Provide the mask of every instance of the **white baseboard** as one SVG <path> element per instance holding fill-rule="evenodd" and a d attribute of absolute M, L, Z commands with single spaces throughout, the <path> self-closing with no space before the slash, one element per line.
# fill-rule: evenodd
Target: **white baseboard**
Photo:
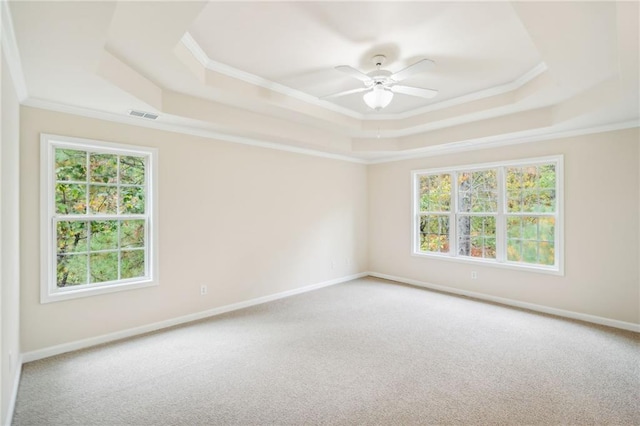
<path fill-rule="evenodd" d="M 284 298 L 359 278 L 370 276 L 435 290 L 474 298 L 559 316 L 636 332 L 640 332 L 640 324 L 632 323 L 529 303 L 430 283 L 412 279 L 374 272 L 363 272 L 307 286 L 220 307 L 142 326 L 81 340 L 58 345 L 29 352 L 22 354 L 22 362 L 29 362 L 60 354 L 130 337 L 182 324 Z M 19 380 L 19 373 L 16 382 L 16 393 Z"/>
<path fill-rule="evenodd" d="M 369 272 L 369 276 L 380 278 L 416 286 L 469 297 L 530 310 L 583 321 L 636 332 L 640 332 L 640 324 L 633 323 L 587 314 L 564 310 L 495 296 L 439 285 L 412 279 L 374 272 Z"/>
<path fill-rule="evenodd" d="M 294 289 L 215 308 L 175 318 L 99 336 L 53 346 L 29 352 L 22 353 L 22 361 L 26 363 L 56 355 L 122 339 L 170 327 L 241 309 L 303 293 L 359 278 L 367 276 L 368 272 L 363 272 Z"/>
<path fill-rule="evenodd" d="M 6 426 L 11 426 L 12 422 L 17 396 L 20 380 L 23 361 L 20 355 L 17 360 L 17 366 L 15 372 L 8 408 L 5 419 L 1 419 L 3 420 L 2 424 Z"/>

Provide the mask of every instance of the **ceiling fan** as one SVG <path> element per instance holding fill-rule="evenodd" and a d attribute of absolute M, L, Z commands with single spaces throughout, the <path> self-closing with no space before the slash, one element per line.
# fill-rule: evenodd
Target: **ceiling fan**
<path fill-rule="evenodd" d="M 394 73 L 379 68 L 384 64 L 386 57 L 383 55 L 376 55 L 372 59 L 377 69 L 367 74 L 347 65 L 342 65 L 334 68 L 349 75 L 363 82 L 366 87 L 344 91 L 326 96 L 320 98 L 327 99 L 344 96 L 355 93 L 366 92 L 363 97 L 364 102 L 371 108 L 377 111 L 388 106 L 393 97 L 394 93 L 398 93 L 430 99 L 438 94 L 437 90 L 400 85 L 397 83 L 413 75 L 427 70 L 435 65 L 434 61 L 427 59 L 421 60 L 409 66 L 398 72 Z"/>

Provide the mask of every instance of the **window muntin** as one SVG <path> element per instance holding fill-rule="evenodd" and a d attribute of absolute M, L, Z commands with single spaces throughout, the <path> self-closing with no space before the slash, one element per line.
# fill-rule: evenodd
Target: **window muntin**
<path fill-rule="evenodd" d="M 42 188 L 45 207 L 43 211 L 43 272 L 41 301 L 45 302 L 156 284 L 157 280 L 154 243 L 155 235 L 153 184 L 156 151 L 152 149 L 47 135 L 42 135 L 43 177 Z"/>
<path fill-rule="evenodd" d="M 414 228 L 414 254 L 436 256 L 462 260 L 466 259 L 510 266 L 545 270 L 562 273 L 561 264 L 561 177 L 562 156 L 519 161 L 457 167 L 449 169 L 414 171 Z"/>

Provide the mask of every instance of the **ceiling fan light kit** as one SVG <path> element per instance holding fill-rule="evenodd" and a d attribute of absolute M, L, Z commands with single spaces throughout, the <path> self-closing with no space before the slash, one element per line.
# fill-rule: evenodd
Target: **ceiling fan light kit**
<path fill-rule="evenodd" d="M 417 62 L 396 73 L 380 69 L 386 58 L 384 55 L 376 55 L 371 59 L 377 69 L 367 74 L 347 65 L 336 66 L 336 70 L 343 72 L 363 82 L 365 86 L 364 88 L 353 89 L 322 97 L 324 99 L 338 97 L 356 93 L 366 92 L 363 96 L 364 104 L 378 112 L 389 105 L 393 98 L 395 93 L 400 93 L 412 96 L 427 98 L 431 98 L 437 95 L 437 90 L 398 85 L 399 82 L 417 73 L 423 72 L 432 67 L 435 63 L 428 59 L 424 59 Z"/>
<path fill-rule="evenodd" d="M 390 90 L 385 88 L 380 84 L 376 84 L 371 91 L 364 94 L 363 99 L 366 105 L 374 110 L 378 111 L 384 108 L 389 105 L 393 97 L 393 92 Z"/>

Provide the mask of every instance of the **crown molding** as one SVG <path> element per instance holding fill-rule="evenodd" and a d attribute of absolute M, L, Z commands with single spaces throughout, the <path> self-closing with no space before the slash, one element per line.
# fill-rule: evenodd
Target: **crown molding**
<path fill-rule="evenodd" d="M 411 152 L 399 152 L 383 157 L 369 160 L 347 155 L 336 154 L 305 148 L 298 147 L 239 136 L 225 134 L 216 131 L 175 124 L 152 121 L 131 117 L 124 112 L 120 114 L 67 105 L 47 100 L 30 98 L 20 104 L 25 106 L 32 107 L 118 123 L 165 131 L 178 133 L 269 149 L 367 165 L 379 164 L 421 158 L 451 154 L 528 143 L 614 131 L 640 127 L 640 119 L 586 128 L 549 132 L 549 128 L 527 130 L 516 134 L 500 135 L 466 140 L 411 150 Z"/>
<path fill-rule="evenodd" d="M 320 99 L 289 87 L 266 79 L 213 60 L 207 54 L 188 31 L 181 39 L 182 44 L 189 50 L 197 61 L 205 68 L 242 81 L 277 92 L 308 103 L 364 121 L 391 120 L 406 119 L 422 114 L 498 95 L 515 90 L 527 83 L 547 70 L 547 64 L 541 62 L 521 76 L 511 82 L 478 91 L 409 111 L 395 114 L 387 114 L 365 115 Z"/>
<path fill-rule="evenodd" d="M 347 108 L 341 107 L 330 102 L 322 100 L 316 97 L 255 75 L 238 69 L 217 61 L 211 60 L 204 51 L 191 35 L 188 31 L 181 39 L 182 44 L 191 52 L 196 60 L 205 68 L 236 79 L 283 94 L 290 97 L 357 119 L 363 119 L 363 115 Z"/>
<path fill-rule="evenodd" d="M 385 114 L 374 116 L 365 116 L 363 120 L 390 120 L 411 118 L 418 115 L 467 103 L 513 91 L 518 89 L 544 72 L 548 69 L 546 63 L 541 62 L 521 76 L 515 80 L 511 82 L 474 92 L 454 98 L 432 104 L 416 109 L 407 112 L 395 114 Z"/>
<path fill-rule="evenodd" d="M 13 81 L 18 99 L 20 103 L 24 102 L 28 97 L 28 92 L 26 83 L 24 76 L 19 52 L 15 35 L 11 13 L 8 4 L 8 0 L 0 0 L 1 27 L 1 39 L 2 49 L 7 60 L 9 71 Z"/>
<path fill-rule="evenodd" d="M 257 139 L 226 134 L 211 130 L 176 124 L 162 122 L 162 116 L 157 122 L 129 116 L 125 111 L 122 115 L 115 113 L 90 109 L 82 107 L 68 105 L 41 99 L 29 98 L 20 104 L 25 106 L 103 120 L 123 124 L 202 137 L 227 142 L 235 143 L 311 156 L 362 164 L 367 164 L 366 160 L 346 155 L 337 154 L 311 149 L 292 146 L 278 143 L 262 141 Z"/>
<path fill-rule="evenodd" d="M 460 141 L 413 150 L 411 153 L 401 153 L 383 158 L 368 161 L 367 164 L 379 164 L 421 158 L 479 150 L 557 139 L 614 131 L 640 127 L 640 120 L 631 120 L 622 122 L 586 128 L 581 128 L 569 130 L 550 132 L 546 128 L 529 130 L 515 134 L 501 135 Z"/>

